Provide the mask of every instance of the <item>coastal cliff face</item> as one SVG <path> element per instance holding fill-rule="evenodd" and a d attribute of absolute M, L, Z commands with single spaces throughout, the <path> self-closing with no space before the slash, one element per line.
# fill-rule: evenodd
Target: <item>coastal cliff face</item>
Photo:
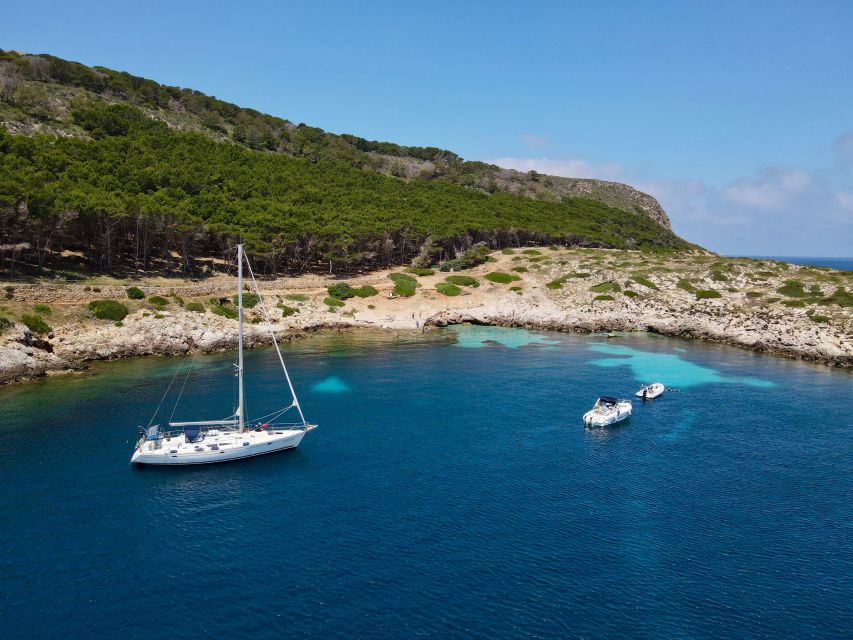
<path fill-rule="evenodd" d="M 367 297 L 350 297 L 330 307 L 327 287 L 342 281 L 315 276 L 264 281 L 261 285 L 270 324 L 265 323 L 260 305 L 246 311 L 246 344 L 252 346 L 270 343 L 269 329 L 286 340 L 316 330 L 366 327 L 395 331 L 422 331 L 430 327 L 465 322 L 580 332 L 621 331 L 652 331 L 663 335 L 695 338 L 842 367 L 853 367 L 853 273 L 767 261 L 728 259 L 692 254 L 657 256 L 628 251 L 555 248 L 495 251 L 487 264 L 462 272 L 415 276 L 414 296 L 394 295 L 395 281 L 385 271 L 348 281 L 353 286 L 372 285 L 378 292 Z M 157 280 L 135 283 L 148 298 L 130 301 L 127 283 L 103 282 L 97 286 L 77 284 L 5 284 L 4 332 L 0 337 L 0 382 L 10 382 L 84 368 L 88 361 L 226 350 L 236 346 L 236 321 L 216 313 L 229 308 L 234 279 L 220 276 L 201 282 Z M 119 322 L 94 319 L 86 308 L 89 302 L 106 297 L 122 301 L 130 313 Z M 39 333 L 26 328 L 19 318 L 36 315 L 46 324 Z"/>

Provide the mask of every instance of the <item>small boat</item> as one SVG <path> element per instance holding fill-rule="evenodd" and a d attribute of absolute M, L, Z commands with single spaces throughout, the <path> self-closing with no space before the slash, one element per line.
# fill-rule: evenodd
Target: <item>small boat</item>
<path fill-rule="evenodd" d="M 630 401 L 626 400 L 620 400 L 610 397 L 603 396 L 598 398 L 593 408 L 584 414 L 583 419 L 585 427 L 604 427 L 626 419 L 630 417 L 632 412 L 632 405 Z"/>
<path fill-rule="evenodd" d="M 179 373 L 178 369 L 148 425 L 140 430 L 140 436 L 130 461 L 135 465 L 194 465 L 216 463 L 247 458 L 296 448 L 307 433 L 317 426 L 306 421 L 274 334 L 270 332 L 291 398 L 290 404 L 275 410 L 262 418 L 251 420 L 247 417 L 245 408 L 243 344 L 244 315 L 243 298 L 243 260 L 248 268 L 254 290 L 259 299 L 261 312 L 268 327 L 270 323 L 264 303 L 242 246 L 237 245 L 238 273 L 236 303 L 238 318 L 238 348 L 235 366 L 237 389 L 233 412 L 225 419 L 168 422 L 168 426 L 176 429 L 169 432 L 154 422 L 158 411 Z M 276 420 L 292 408 L 298 415 L 298 422 L 287 423 Z M 184 381 L 185 386 L 191 369 L 191 364 Z M 183 392 L 182 386 L 175 409 Z"/>
<path fill-rule="evenodd" d="M 653 384 L 644 385 L 641 389 L 636 392 L 635 396 L 644 399 L 653 399 L 658 397 L 664 393 L 665 389 L 664 385 L 661 383 L 651 383 Z"/>

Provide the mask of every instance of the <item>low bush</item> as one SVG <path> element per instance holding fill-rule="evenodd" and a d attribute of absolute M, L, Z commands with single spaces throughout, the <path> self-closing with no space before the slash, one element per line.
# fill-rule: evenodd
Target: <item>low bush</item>
<path fill-rule="evenodd" d="M 170 303 L 167 299 L 160 296 L 149 296 L 147 300 L 149 303 L 153 305 L 159 309 L 165 308 Z"/>
<path fill-rule="evenodd" d="M 790 299 L 788 300 L 784 300 L 780 303 L 784 305 L 784 306 L 798 308 L 803 308 L 806 306 L 806 302 L 804 300 L 794 299 Z"/>
<path fill-rule="evenodd" d="M 127 307 L 123 304 L 117 301 L 109 299 L 90 301 L 87 308 L 96 318 L 117 321 L 123 320 L 129 312 Z"/>
<path fill-rule="evenodd" d="M 185 303 L 184 299 L 179 295 L 173 292 L 169 293 L 169 297 L 173 299 L 179 306 L 184 307 Z"/>
<path fill-rule="evenodd" d="M 159 320 L 164 319 L 166 316 L 158 312 L 153 314 L 153 318 Z"/>
<path fill-rule="evenodd" d="M 44 316 L 48 316 L 52 315 L 52 309 L 48 305 L 44 304 L 35 304 L 34 307 L 34 311 L 38 314 Z"/>
<path fill-rule="evenodd" d="M 594 286 L 590 288 L 590 291 L 597 293 L 618 292 L 622 289 L 616 282 L 610 281 L 606 281 Z"/>
<path fill-rule="evenodd" d="M 52 329 L 44 320 L 40 315 L 33 315 L 23 314 L 21 317 L 21 321 L 31 332 L 39 334 L 49 333 Z"/>
<path fill-rule="evenodd" d="M 830 320 L 829 317 L 823 315 L 813 314 L 810 317 L 812 321 L 819 323 L 829 323 Z"/>
<path fill-rule="evenodd" d="M 447 261 L 440 266 L 440 271 L 444 272 L 464 270 L 472 268 L 486 262 L 489 257 L 490 249 L 484 245 L 476 245 L 455 259 Z"/>
<path fill-rule="evenodd" d="M 547 283 L 546 284 L 545 286 L 550 289 L 562 289 L 563 285 L 562 281 L 558 279 Z"/>
<path fill-rule="evenodd" d="M 722 297 L 718 291 L 714 290 L 696 290 L 695 295 L 697 300 L 705 299 L 718 298 Z"/>
<path fill-rule="evenodd" d="M 755 291 L 747 291 L 745 294 L 747 298 L 759 298 L 765 295 L 761 292 Z"/>
<path fill-rule="evenodd" d="M 122 327 L 124 326 L 122 321 L 116 321 L 114 324 L 114 326 L 118 327 Z"/>
<path fill-rule="evenodd" d="M 393 291 L 394 294 L 402 297 L 410 297 L 415 295 L 415 291 L 420 285 L 415 278 L 410 275 L 401 273 L 392 273 L 388 276 L 395 284 Z"/>
<path fill-rule="evenodd" d="M 354 288 L 346 282 L 341 282 L 330 286 L 327 288 L 327 292 L 330 297 L 340 300 L 345 300 L 354 297 L 356 294 Z"/>
<path fill-rule="evenodd" d="M 521 295 L 523 291 L 522 287 L 518 286 L 513 286 L 509 288 L 509 291 L 513 292 L 519 295 Z"/>
<path fill-rule="evenodd" d="M 846 308 L 853 306 L 853 295 L 843 287 L 838 287 L 832 295 L 822 299 L 821 303 L 826 305 L 833 304 Z"/>
<path fill-rule="evenodd" d="M 220 304 L 216 299 L 212 299 L 211 302 L 210 311 L 215 314 L 232 320 L 238 318 L 238 314 L 237 309 L 229 305 Z"/>
<path fill-rule="evenodd" d="M 501 272 L 490 272 L 483 277 L 488 280 L 495 283 L 499 283 L 504 284 L 522 279 L 519 276 L 508 274 Z"/>
<path fill-rule="evenodd" d="M 429 276 L 434 274 L 435 270 L 431 268 L 421 267 L 408 267 L 405 271 L 412 274 L 419 276 Z"/>
<path fill-rule="evenodd" d="M 711 280 L 719 282 L 728 281 L 728 277 L 719 270 L 711 270 L 710 274 Z"/>
<path fill-rule="evenodd" d="M 505 248 L 501 250 L 501 253 L 505 255 L 511 255 L 515 254 L 515 250 L 511 248 Z"/>
<path fill-rule="evenodd" d="M 685 279 L 681 279 L 676 283 L 677 288 L 687 291 L 688 293 L 695 294 L 698 290 L 689 280 Z"/>
<path fill-rule="evenodd" d="M 528 268 L 521 266 L 517 266 L 519 267 L 514 267 L 511 269 L 513 272 L 524 273 L 528 272 Z"/>
<path fill-rule="evenodd" d="M 797 280 L 786 280 L 784 285 L 777 290 L 777 292 L 787 297 L 805 298 L 808 295 L 805 291 L 803 283 Z"/>
<path fill-rule="evenodd" d="M 188 311 L 202 313 L 206 310 L 203 304 L 199 302 L 191 302 L 185 304 L 184 308 Z"/>
<path fill-rule="evenodd" d="M 294 293 L 296 294 L 285 294 L 284 297 L 285 299 L 293 301 L 307 301 L 309 296 L 302 294 Z"/>
<path fill-rule="evenodd" d="M 624 295 L 630 298 L 635 298 L 639 296 L 640 295 L 636 292 L 631 290 L 626 290 L 625 292 L 624 290 Z"/>
<path fill-rule="evenodd" d="M 130 287 L 126 290 L 126 294 L 128 298 L 136 300 L 140 300 L 145 298 L 145 293 L 139 288 L 134 286 Z"/>
<path fill-rule="evenodd" d="M 361 287 L 353 289 L 355 296 L 362 298 L 372 297 L 378 294 L 378 290 L 374 287 L 370 285 L 364 285 Z"/>
<path fill-rule="evenodd" d="M 4 333 L 4 332 L 14 325 L 13 321 L 9 318 L 3 315 L 0 315 L 0 334 Z"/>
<path fill-rule="evenodd" d="M 331 309 L 342 307 L 346 304 L 343 301 L 335 297 L 330 296 L 325 298 L 323 302 Z"/>
<path fill-rule="evenodd" d="M 476 288 L 480 286 L 479 281 L 475 278 L 470 276 L 460 275 L 450 275 L 445 278 L 445 281 L 458 286 L 468 286 Z"/>
<path fill-rule="evenodd" d="M 658 286 L 653 282 L 641 275 L 633 275 L 631 279 L 635 282 L 649 289 L 658 290 Z"/>
<path fill-rule="evenodd" d="M 570 272 L 561 277 L 564 279 L 587 278 L 592 277 L 592 274 L 588 272 Z"/>
<path fill-rule="evenodd" d="M 457 296 L 461 294 L 461 288 L 453 284 L 446 282 L 440 282 L 435 285 L 436 291 L 446 296 Z"/>
<path fill-rule="evenodd" d="M 276 306 L 282 311 L 282 317 L 288 317 L 296 314 L 299 310 L 298 308 L 289 306 L 280 303 Z"/>
<path fill-rule="evenodd" d="M 242 297 L 243 309 L 249 309 L 254 308 L 260 301 L 260 297 L 255 293 L 248 292 L 244 292 Z M 235 305 L 237 304 L 238 297 L 235 295 L 232 299 Z M 149 297 L 149 302 L 151 299 Z"/>
<path fill-rule="evenodd" d="M 523 252 L 521 253 L 532 256 L 538 256 L 542 254 L 543 253 L 539 250 L 535 249 L 525 249 L 521 251 Z"/>
<path fill-rule="evenodd" d="M 601 294 L 594 297 L 594 301 L 613 301 L 614 297 L 610 295 L 606 294 Z"/>

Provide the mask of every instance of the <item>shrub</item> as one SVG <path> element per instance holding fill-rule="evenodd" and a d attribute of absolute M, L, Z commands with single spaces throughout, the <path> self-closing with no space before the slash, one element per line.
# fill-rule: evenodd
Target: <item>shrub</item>
<path fill-rule="evenodd" d="M 545 286 L 550 289 L 562 289 L 563 285 L 562 281 L 558 279 L 547 283 L 546 284 Z"/>
<path fill-rule="evenodd" d="M 92 290 L 93 292 L 97 292 L 97 293 L 101 292 L 101 288 L 99 287 L 93 287 Z"/>
<path fill-rule="evenodd" d="M 515 250 L 511 248 L 505 248 L 501 250 L 501 253 L 505 255 L 513 255 L 515 252 Z"/>
<path fill-rule="evenodd" d="M 687 291 L 689 293 L 695 294 L 698 290 L 689 280 L 685 279 L 681 279 L 676 283 L 677 288 Z"/>
<path fill-rule="evenodd" d="M 21 321 L 31 332 L 39 334 L 48 333 L 52 330 L 51 328 L 40 315 L 33 315 L 23 314 L 21 317 Z"/>
<path fill-rule="evenodd" d="M 460 295 L 461 291 L 460 287 L 450 283 L 446 282 L 440 282 L 435 285 L 435 290 L 444 295 L 453 297 Z"/>
<path fill-rule="evenodd" d="M 610 281 L 606 281 L 594 286 L 590 288 L 590 291 L 597 293 L 618 292 L 622 289 L 616 282 Z"/>
<path fill-rule="evenodd" d="M 610 295 L 606 294 L 601 294 L 594 297 L 594 301 L 613 301 L 614 297 Z"/>
<path fill-rule="evenodd" d="M 244 292 L 242 297 L 243 307 L 246 309 L 250 309 L 256 306 L 260 302 L 260 297 L 255 293 L 248 292 Z M 235 305 L 237 304 L 238 297 L 235 295 L 232 299 Z M 151 299 L 149 297 L 149 302 Z"/>
<path fill-rule="evenodd" d="M 459 286 L 468 286 L 476 288 L 480 286 L 479 281 L 475 278 L 470 276 L 462 275 L 450 275 L 445 278 L 446 282 Z"/>
<path fill-rule="evenodd" d="M 4 333 L 8 329 L 13 326 L 13 321 L 9 318 L 3 315 L 0 315 L 0 334 Z"/>
<path fill-rule="evenodd" d="M 324 299 L 324 303 L 331 309 L 342 307 L 346 304 L 343 301 L 335 297 L 329 296 Z"/>
<path fill-rule="evenodd" d="M 328 287 L 327 290 L 328 296 L 340 300 L 345 300 L 356 296 L 355 291 L 347 282 L 341 282 Z"/>
<path fill-rule="evenodd" d="M 185 310 L 192 312 L 202 313 L 206 310 L 203 304 L 199 302 L 190 302 L 185 304 Z"/>
<path fill-rule="evenodd" d="M 853 306 L 853 294 L 846 291 L 844 287 L 838 287 L 832 295 L 822 299 L 820 303 L 827 305 L 834 304 L 845 308 Z"/>
<path fill-rule="evenodd" d="M 501 272 L 490 272 L 483 277 L 488 280 L 495 283 L 499 283 L 504 284 L 522 279 L 519 276 L 508 274 Z"/>
<path fill-rule="evenodd" d="M 747 298 L 758 298 L 763 296 L 764 295 L 762 292 L 754 291 L 747 291 L 745 294 Z"/>
<path fill-rule="evenodd" d="M 770 297 L 765 300 L 766 303 L 773 303 L 777 302 L 782 299 L 778 297 Z"/>
<path fill-rule="evenodd" d="M 48 305 L 44 304 L 35 304 L 34 307 L 34 311 L 38 314 L 44 316 L 48 316 L 52 315 L 52 309 Z"/>
<path fill-rule="evenodd" d="M 807 297 L 807 294 L 804 289 L 803 283 L 797 280 L 786 280 L 785 285 L 776 290 L 777 292 L 787 297 L 793 297 L 800 298 Z"/>
<path fill-rule="evenodd" d="M 524 273 L 528 272 L 528 268 L 521 266 L 517 266 L 519 267 L 514 267 L 511 269 L 513 272 Z"/>
<path fill-rule="evenodd" d="M 649 289 L 658 290 L 658 286 L 653 282 L 643 276 L 639 275 L 634 275 L 631 279 L 635 282 Z"/>
<path fill-rule="evenodd" d="M 696 290 L 695 295 L 697 300 L 705 299 L 718 298 L 722 297 L 718 291 L 714 290 Z"/>
<path fill-rule="evenodd" d="M 88 286 L 84 286 L 83 290 L 87 292 L 91 291 L 91 286 L 86 285 Z"/>
<path fill-rule="evenodd" d="M 229 305 L 220 304 L 217 299 L 212 299 L 211 302 L 210 311 L 214 314 L 233 320 L 238 318 L 238 313 L 237 309 Z"/>
<path fill-rule="evenodd" d="M 160 296 L 149 296 L 147 301 L 151 304 L 159 309 L 165 308 L 169 304 L 168 300 Z"/>
<path fill-rule="evenodd" d="M 635 298 L 639 296 L 640 295 L 636 292 L 631 290 L 626 290 L 628 291 L 624 291 L 624 295 L 630 298 Z"/>
<path fill-rule="evenodd" d="M 811 320 L 818 323 L 829 323 L 829 317 L 822 315 L 821 315 L 814 314 L 810 316 Z"/>
<path fill-rule="evenodd" d="M 378 294 L 378 290 L 374 287 L 370 285 L 364 285 L 361 287 L 353 289 L 355 296 L 362 298 L 372 297 Z"/>
<path fill-rule="evenodd" d="M 514 292 L 518 294 L 521 294 L 523 290 L 522 287 L 518 286 L 513 286 L 509 288 L 509 291 Z"/>
<path fill-rule="evenodd" d="M 484 245 L 476 245 L 465 252 L 456 259 L 447 261 L 440 266 L 440 271 L 445 272 L 469 269 L 479 265 L 485 263 L 489 257 L 490 249 Z"/>
<path fill-rule="evenodd" d="M 113 326 L 120 327 L 124 326 L 122 321 L 116 321 Z"/>
<path fill-rule="evenodd" d="M 806 305 L 806 301 L 797 299 L 793 299 L 791 300 L 784 300 L 780 303 L 785 306 L 799 308 L 804 308 Z"/>
<path fill-rule="evenodd" d="M 282 317 L 288 317 L 296 314 L 299 310 L 298 308 L 289 306 L 280 303 L 276 306 L 282 311 Z"/>
<path fill-rule="evenodd" d="M 179 295 L 173 292 L 172 291 L 169 295 L 179 306 L 184 307 L 185 303 L 184 299 Z"/>
<path fill-rule="evenodd" d="M 412 274 L 419 276 L 429 276 L 434 274 L 435 270 L 431 268 L 421 267 L 408 267 L 405 271 Z"/>
<path fill-rule="evenodd" d="M 409 281 L 405 281 L 401 280 L 396 283 L 393 289 L 393 294 L 403 297 L 410 297 L 415 295 L 416 291 L 416 286 Z"/>
<path fill-rule="evenodd" d="M 131 299 L 140 300 L 145 298 L 145 293 L 139 288 L 134 286 L 130 287 L 126 290 L 127 297 Z"/>
<path fill-rule="evenodd" d="M 394 283 L 405 282 L 415 287 L 419 286 L 416 279 L 411 275 L 397 272 L 393 272 L 388 275 L 389 280 L 390 278 Z"/>
<path fill-rule="evenodd" d="M 371 304 L 367 305 L 367 307 L 368 309 L 373 310 L 377 307 L 374 306 L 376 305 Z"/>
<path fill-rule="evenodd" d="M 711 280 L 720 282 L 728 280 L 728 277 L 719 270 L 711 270 L 710 274 Z"/>
<path fill-rule="evenodd" d="M 304 294 L 300 294 L 296 293 L 297 294 L 285 294 L 284 297 L 285 299 L 293 301 L 308 301 L 308 296 Z"/>
<path fill-rule="evenodd" d="M 127 307 L 123 304 L 117 301 L 109 299 L 88 302 L 88 308 L 96 318 L 117 321 L 123 320 L 129 312 Z"/>
<path fill-rule="evenodd" d="M 542 254 L 543 253 L 539 250 L 535 249 L 525 249 L 521 251 L 523 252 L 521 253 L 532 256 L 538 256 Z"/>
<path fill-rule="evenodd" d="M 165 318 L 165 315 L 162 314 L 158 312 L 153 315 L 154 319 L 160 320 Z"/>
<path fill-rule="evenodd" d="M 570 272 L 561 277 L 564 279 L 583 278 L 589 278 L 593 274 L 586 272 Z"/>

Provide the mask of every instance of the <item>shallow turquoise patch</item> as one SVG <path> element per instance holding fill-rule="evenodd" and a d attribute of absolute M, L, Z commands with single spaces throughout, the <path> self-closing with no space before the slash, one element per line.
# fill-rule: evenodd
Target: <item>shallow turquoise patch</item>
<path fill-rule="evenodd" d="M 601 359 L 591 361 L 595 366 L 608 367 L 629 366 L 635 379 L 642 383 L 660 382 L 669 387 L 685 388 L 698 385 L 723 383 L 747 385 L 757 387 L 773 387 L 775 383 L 757 378 L 745 377 L 723 376 L 717 370 L 699 365 L 672 353 L 647 352 L 620 345 L 601 343 L 592 343 L 589 348 L 594 351 L 618 357 Z"/>
<path fill-rule="evenodd" d="M 467 348 L 481 348 L 493 344 L 497 344 L 513 349 L 530 345 L 536 345 L 548 347 L 559 344 L 559 342 L 549 339 L 542 335 L 520 328 L 516 328 L 470 325 L 454 325 L 447 328 L 457 334 L 456 346 Z"/>
<path fill-rule="evenodd" d="M 696 420 L 697 416 L 696 412 L 691 410 L 678 422 L 672 430 L 661 435 L 660 439 L 664 441 L 672 442 L 676 440 L 684 433 L 690 430 Z"/>
<path fill-rule="evenodd" d="M 330 376 L 316 383 L 312 387 L 312 391 L 327 393 L 341 393 L 350 391 L 350 386 L 338 377 L 336 376 Z"/>

